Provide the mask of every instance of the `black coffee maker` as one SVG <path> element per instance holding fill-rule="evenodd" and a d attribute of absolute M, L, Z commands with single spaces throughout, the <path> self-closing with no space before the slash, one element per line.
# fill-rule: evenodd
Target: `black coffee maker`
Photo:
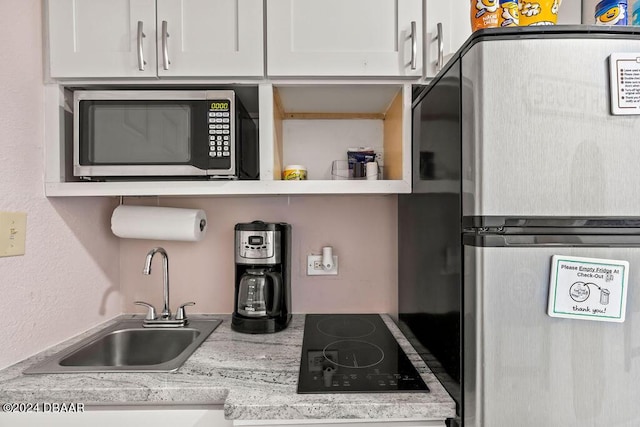
<path fill-rule="evenodd" d="M 234 309 L 231 326 L 233 330 L 245 333 L 272 333 L 285 329 L 291 319 L 291 288 L 290 283 L 291 235 L 291 225 L 284 223 L 266 223 L 262 221 L 254 221 L 250 223 L 240 223 L 235 225 L 235 286 Z"/>

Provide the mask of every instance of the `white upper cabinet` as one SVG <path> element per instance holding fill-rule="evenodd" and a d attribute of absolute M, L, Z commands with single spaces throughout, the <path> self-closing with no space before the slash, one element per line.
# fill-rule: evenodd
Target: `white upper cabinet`
<path fill-rule="evenodd" d="M 462 45 L 471 34 L 470 9 L 470 0 L 426 0 L 425 5 L 426 24 L 425 45 L 425 78 L 434 77 L 443 66 Z"/>
<path fill-rule="evenodd" d="M 259 76 L 264 75 L 263 36 L 263 0 L 136 0 L 48 0 L 48 21 L 50 74 L 52 78 L 106 78 L 172 76 L 178 77 Z"/>
<path fill-rule="evenodd" d="M 156 75 L 156 61 L 155 46 L 156 23 L 155 0 L 109 0 L 97 1 L 75 0 L 48 0 L 48 18 L 50 75 L 54 78 L 77 77 L 152 77 Z"/>
<path fill-rule="evenodd" d="M 267 0 L 267 74 L 271 76 L 369 76 L 420 77 L 422 73 L 422 0 Z"/>
<path fill-rule="evenodd" d="M 157 0 L 158 56 L 158 76 L 262 76 L 264 72 L 263 41 L 263 0 Z"/>

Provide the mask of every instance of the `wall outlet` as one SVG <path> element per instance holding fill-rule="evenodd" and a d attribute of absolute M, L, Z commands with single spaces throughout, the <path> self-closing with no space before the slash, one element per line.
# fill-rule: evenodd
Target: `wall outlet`
<path fill-rule="evenodd" d="M 16 212 L 0 212 L 0 257 L 16 256 L 25 254 L 26 226 L 26 213 Z"/>
<path fill-rule="evenodd" d="M 320 275 L 338 275 L 338 256 L 333 254 L 333 264 L 331 269 L 324 269 L 322 265 L 322 255 L 308 255 L 307 266 L 307 276 Z"/>

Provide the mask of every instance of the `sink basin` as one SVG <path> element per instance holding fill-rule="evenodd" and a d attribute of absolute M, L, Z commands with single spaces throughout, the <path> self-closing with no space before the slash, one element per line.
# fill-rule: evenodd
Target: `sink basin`
<path fill-rule="evenodd" d="M 169 372 L 177 370 L 200 345 L 217 327 L 222 321 L 217 319 L 203 319 L 191 320 L 187 326 L 178 328 L 143 328 L 141 319 L 125 319 L 47 358 L 43 362 L 25 370 L 24 374 L 98 372 Z"/>
<path fill-rule="evenodd" d="M 156 365 L 170 361 L 182 353 L 189 345 L 195 341 L 200 334 L 199 330 L 189 329 L 178 330 L 158 329 L 154 330 L 142 329 L 130 329 L 118 330 L 101 337 L 59 361 L 61 366 L 131 366 Z"/>

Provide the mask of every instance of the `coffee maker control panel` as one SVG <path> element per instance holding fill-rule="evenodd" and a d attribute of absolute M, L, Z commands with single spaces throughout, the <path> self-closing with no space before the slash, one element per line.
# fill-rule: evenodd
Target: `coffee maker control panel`
<path fill-rule="evenodd" d="M 246 231 L 237 231 L 236 242 L 237 245 L 236 250 L 235 262 L 239 264 L 273 264 L 280 263 L 279 232 L 275 231 Z"/>

